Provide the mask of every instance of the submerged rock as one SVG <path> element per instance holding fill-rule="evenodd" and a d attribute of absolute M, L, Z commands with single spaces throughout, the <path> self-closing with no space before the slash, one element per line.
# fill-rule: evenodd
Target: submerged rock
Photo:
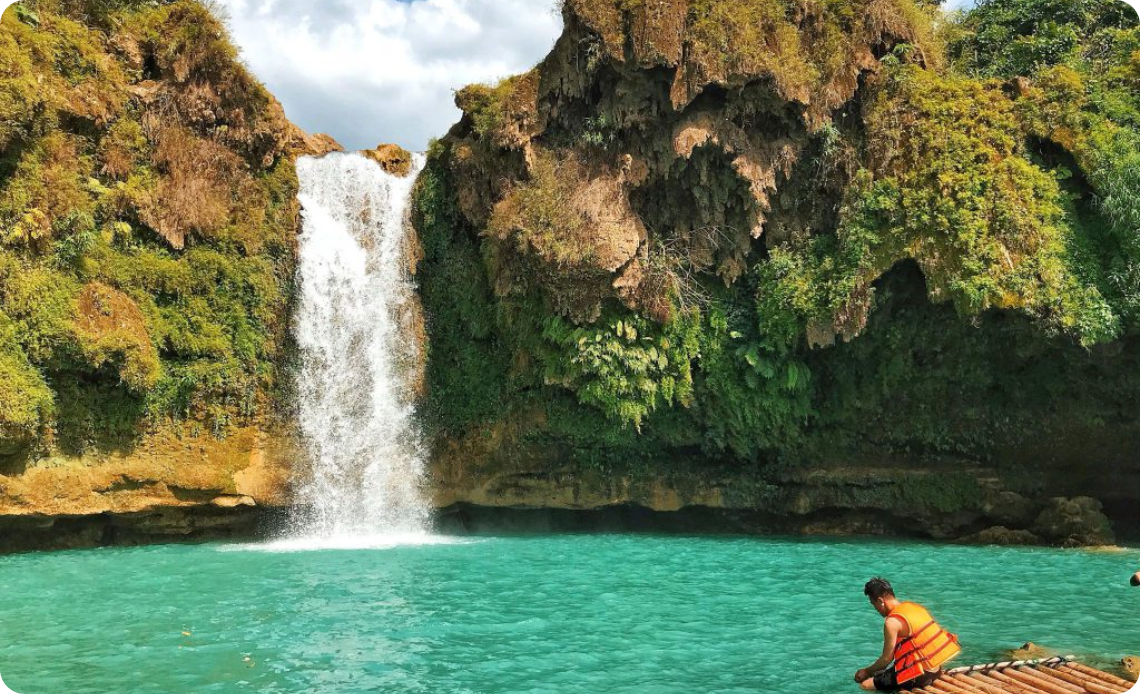
<path fill-rule="evenodd" d="M 1002 526 L 994 526 L 962 538 L 961 542 L 968 544 L 1024 545 L 1035 545 L 1042 544 L 1042 539 L 1030 531 L 1022 529 L 1012 529 Z"/>
<path fill-rule="evenodd" d="M 1054 649 L 1042 646 L 1032 642 L 1027 642 L 1019 648 L 1010 650 L 1005 653 L 1005 659 L 1012 660 L 1031 660 L 1044 659 L 1060 655 L 1060 653 Z"/>
<path fill-rule="evenodd" d="M 1135 680 L 1140 681 L 1140 657 L 1136 656 L 1126 656 L 1121 660 L 1121 664 L 1126 672 Z"/>

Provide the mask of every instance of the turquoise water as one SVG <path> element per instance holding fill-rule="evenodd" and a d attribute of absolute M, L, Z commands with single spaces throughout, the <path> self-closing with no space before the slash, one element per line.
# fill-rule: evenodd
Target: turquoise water
<path fill-rule="evenodd" d="M 235 692 L 300 693 L 414 692 L 447 693 L 814 693 L 854 691 L 849 674 L 877 657 L 882 621 L 864 600 L 861 585 L 873 573 L 891 577 L 902 597 L 922 600 L 963 639 L 967 652 L 960 662 L 988 660 L 1028 639 L 1069 652 L 1113 659 L 1140 651 L 1140 590 L 1127 587 L 1127 577 L 1140 566 L 1140 554 L 938 546 L 928 544 L 625 535 L 495 538 L 377 550 L 275 553 L 220 546 L 168 546 L 20 555 L 0 558 L 0 674 L 20 694 Z"/>

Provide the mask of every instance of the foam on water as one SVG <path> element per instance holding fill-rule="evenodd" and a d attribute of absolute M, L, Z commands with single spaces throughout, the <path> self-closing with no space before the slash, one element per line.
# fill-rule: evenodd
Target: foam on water
<path fill-rule="evenodd" d="M 334 550 L 384 550 L 405 547 L 464 544 L 479 542 L 478 540 L 433 534 L 428 532 L 414 533 L 396 533 L 349 535 L 336 537 L 310 536 L 286 537 L 268 542 L 217 545 L 217 550 L 225 552 L 300 552 Z"/>
<path fill-rule="evenodd" d="M 291 521 L 288 536 L 276 545 L 302 549 L 392 546 L 428 536 L 430 517 L 422 486 L 425 454 L 414 420 L 414 374 L 420 359 L 420 346 L 415 336 L 414 287 L 406 267 L 407 209 L 414 180 L 424 163 L 424 155 L 415 155 L 411 173 L 405 177 L 392 176 L 359 154 L 331 154 L 321 158 L 302 158 L 297 166 L 304 217 L 299 252 L 300 295 L 295 330 L 302 357 L 298 386 L 298 420 L 308 455 L 308 466 L 298 490 L 299 510 Z"/>

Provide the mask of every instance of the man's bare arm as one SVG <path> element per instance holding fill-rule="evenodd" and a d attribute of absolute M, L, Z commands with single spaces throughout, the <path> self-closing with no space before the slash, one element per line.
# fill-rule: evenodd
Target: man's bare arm
<path fill-rule="evenodd" d="M 882 655 L 871 665 L 857 672 L 855 679 L 860 682 L 872 676 L 883 669 L 892 662 L 894 652 L 900 629 L 899 621 L 893 619 L 889 619 L 884 622 L 884 643 Z"/>

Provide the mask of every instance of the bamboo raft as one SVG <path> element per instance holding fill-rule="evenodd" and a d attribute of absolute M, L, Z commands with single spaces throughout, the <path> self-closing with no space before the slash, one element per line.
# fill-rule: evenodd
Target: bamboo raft
<path fill-rule="evenodd" d="M 1013 661 L 955 668 L 947 671 L 931 685 L 914 691 L 923 694 L 1124 694 L 1137 685 L 1119 677 L 1079 663 L 1073 656 L 1059 656 L 1048 659 Z"/>

